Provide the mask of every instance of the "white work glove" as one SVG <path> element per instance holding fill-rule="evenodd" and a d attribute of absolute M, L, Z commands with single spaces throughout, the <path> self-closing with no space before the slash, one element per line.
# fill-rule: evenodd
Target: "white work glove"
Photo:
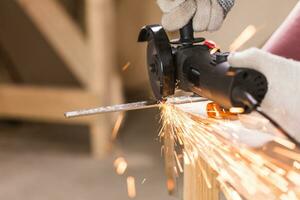
<path fill-rule="evenodd" d="M 229 57 L 228 60 L 231 66 L 236 67 L 252 68 L 264 74 L 267 78 L 269 84 L 269 88 L 265 98 L 261 105 L 262 109 L 278 123 L 295 139 L 300 142 L 300 62 L 299 62 L 274 55 L 255 48 L 252 48 L 244 51 L 232 53 Z"/>
<path fill-rule="evenodd" d="M 178 30 L 184 26 L 193 18 L 193 26 L 195 31 L 213 31 L 218 30 L 221 26 L 227 14 L 230 10 L 234 4 L 234 0 L 156 0 L 163 13 L 162 22 L 163 27 L 169 31 L 174 31 Z"/>

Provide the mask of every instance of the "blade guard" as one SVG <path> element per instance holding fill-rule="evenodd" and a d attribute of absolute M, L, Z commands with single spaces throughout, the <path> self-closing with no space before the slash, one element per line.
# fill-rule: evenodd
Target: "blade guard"
<path fill-rule="evenodd" d="M 170 44 L 169 39 L 165 31 L 162 26 L 158 25 L 149 25 L 142 28 L 139 35 L 138 40 L 140 42 L 148 42 L 147 53 L 147 65 L 149 77 L 153 93 L 158 100 L 161 100 L 169 96 L 174 94 L 175 90 L 175 69 L 173 60 L 172 49 Z"/>

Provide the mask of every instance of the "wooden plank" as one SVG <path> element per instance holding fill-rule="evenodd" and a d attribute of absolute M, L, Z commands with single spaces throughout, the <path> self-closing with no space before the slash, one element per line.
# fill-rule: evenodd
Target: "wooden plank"
<path fill-rule="evenodd" d="M 64 119 L 64 112 L 79 109 L 99 106 L 99 98 L 96 96 L 82 90 L 76 89 L 63 89 L 42 87 L 30 86 L 9 85 L 1 84 L 0 87 L 0 117 L 7 118 L 41 121 L 50 122 L 67 123 L 88 124 L 92 124 L 98 117 L 85 117 L 74 119 Z"/>
<path fill-rule="evenodd" d="M 92 122 L 89 127 L 90 127 L 90 135 L 91 151 L 93 158 L 97 159 L 101 159 L 107 155 L 111 149 L 112 142 L 111 139 L 112 128 L 110 119 L 106 116 L 102 115 L 99 116 L 97 116 L 96 120 L 92 121 Z"/>
<path fill-rule="evenodd" d="M 186 164 L 184 168 L 184 200 L 203 200 L 201 199 L 210 200 L 219 200 L 220 198 L 220 189 L 217 179 L 216 181 L 217 176 L 216 172 L 211 169 L 207 163 L 200 158 L 198 158 L 198 161 L 199 165 Z"/>
<path fill-rule="evenodd" d="M 12 62 L 13 65 L 8 67 L 14 67 L 20 76 L 22 83 L 55 86 L 81 86 L 80 82 L 76 78 L 69 69 L 65 62 L 61 57 L 47 41 L 29 17 L 20 6 L 17 0 L 0 0 L 0 25 L 1 29 L 0 34 L 0 44 L 6 54 Z"/>
<path fill-rule="evenodd" d="M 114 70 L 116 65 L 115 32 L 116 25 L 115 20 L 115 1 L 111 0 L 86 0 L 86 18 L 88 42 L 91 51 L 92 61 L 91 75 L 89 80 L 88 87 L 89 91 L 100 96 L 101 104 L 109 104 L 116 103 L 115 98 L 113 102 L 112 98 L 121 92 L 114 89 L 119 87 L 118 84 L 114 85 Z M 109 134 L 111 133 L 112 123 L 111 115 L 106 115 L 104 116 L 99 116 L 98 121 L 91 126 L 91 141 L 93 154 L 95 158 L 101 158 L 107 150 L 107 146 L 110 146 Z"/>
<path fill-rule="evenodd" d="M 195 195 L 196 197 L 195 190 L 195 178 L 194 172 L 195 174 L 195 168 L 190 164 L 185 164 L 184 167 L 184 178 L 183 195 L 184 196 L 183 199 L 186 200 L 194 200 Z"/>
<path fill-rule="evenodd" d="M 47 40 L 58 53 L 69 68 L 80 81 L 85 85 L 88 83 L 90 76 L 90 72 L 91 62 L 88 47 L 82 33 L 76 25 L 64 10 L 62 6 L 58 2 L 54 0 L 17 0 L 18 3 L 31 18 L 34 23 Z"/>
<path fill-rule="evenodd" d="M 114 1 L 110 0 L 86 0 L 86 12 L 87 28 L 88 44 L 91 50 L 92 62 L 91 76 L 89 80 L 89 89 L 96 92 L 102 97 L 103 101 L 109 101 L 110 97 L 106 94 L 109 89 L 109 85 L 111 82 L 112 73 L 116 66 L 115 35 L 116 37 L 115 28 L 115 14 Z"/>

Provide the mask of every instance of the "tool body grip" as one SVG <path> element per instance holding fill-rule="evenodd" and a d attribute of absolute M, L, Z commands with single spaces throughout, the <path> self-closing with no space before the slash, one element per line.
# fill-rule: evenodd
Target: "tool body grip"
<path fill-rule="evenodd" d="M 204 45 L 192 45 L 190 46 L 185 46 L 178 48 L 175 54 L 176 62 L 175 62 L 177 70 L 176 77 L 179 83 L 177 87 L 186 91 L 190 91 L 212 100 L 216 102 L 225 108 L 240 107 L 244 108 L 248 112 L 252 112 L 251 108 L 247 105 L 243 101 L 238 95 L 240 95 L 240 91 L 248 93 L 254 97 L 259 104 L 263 100 L 268 88 L 267 80 L 263 74 L 255 70 L 246 68 L 237 68 L 231 67 L 227 61 L 228 54 L 220 53 L 210 54 L 209 48 Z"/>

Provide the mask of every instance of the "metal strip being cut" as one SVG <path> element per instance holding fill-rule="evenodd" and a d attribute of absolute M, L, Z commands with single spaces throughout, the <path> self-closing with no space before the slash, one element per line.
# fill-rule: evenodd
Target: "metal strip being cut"
<path fill-rule="evenodd" d="M 152 108 L 159 107 L 159 106 L 162 102 L 154 100 L 147 100 L 149 101 L 144 101 L 117 105 L 100 107 L 96 108 L 87 109 L 75 111 L 66 112 L 65 115 L 66 118 L 71 118 L 83 116 L 88 116 L 113 112 L 120 112 L 125 111 L 136 110 Z M 178 97 L 168 98 L 166 102 L 166 103 L 173 104 L 182 104 L 191 103 L 195 102 L 206 101 L 207 99 L 200 97 L 189 97 L 183 96 L 185 97 Z"/>

